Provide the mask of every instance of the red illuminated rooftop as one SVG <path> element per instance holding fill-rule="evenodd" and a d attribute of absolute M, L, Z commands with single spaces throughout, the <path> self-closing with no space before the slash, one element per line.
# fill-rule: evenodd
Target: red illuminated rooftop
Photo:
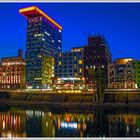
<path fill-rule="evenodd" d="M 37 7 L 36 6 L 32 6 L 30 7 L 19 9 L 19 13 L 26 17 L 27 18 L 29 18 L 35 16 L 42 16 L 52 23 L 54 25 L 59 29 L 62 30 L 62 27 L 50 17 Z"/>

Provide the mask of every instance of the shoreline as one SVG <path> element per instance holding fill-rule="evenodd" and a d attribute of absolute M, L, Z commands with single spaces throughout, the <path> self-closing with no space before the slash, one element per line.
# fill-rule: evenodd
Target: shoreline
<path fill-rule="evenodd" d="M 109 93 L 105 94 L 105 97 L 104 102 L 97 101 L 95 97 L 96 97 L 97 94 L 89 94 L 85 93 L 81 94 L 71 94 L 65 93 L 61 94 L 55 93 L 47 93 L 43 92 L 43 93 L 30 92 L 26 93 L 27 92 L 7 91 L 0 91 L 0 105 L 4 105 L 2 104 L 8 105 L 25 106 L 44 107 L 57 107 L 76 108 L 120 108 L 139 108 L 140 110 L 140 92 L 136 93 L 112 93 L 113 94 Z"/>
<path fill-rule="evenodd" d="M 39 107 L 59 107 L 74 108 L 119 108 L 136 109 L 136 108 L 140 109 L 140 104 L 138 103 L 111 103 L 107 102 L 99 103 L 87 103 L 73 102 L 69 102 L 55 103 L 43 101 L 33 101 L 17 100 L 0 100 L 0 105 L 4 105 L 19 106 L 27 106 L 28 108 L 28 106 L 32 107 L 30 106 L 36 107 L 34 106 Z"/>

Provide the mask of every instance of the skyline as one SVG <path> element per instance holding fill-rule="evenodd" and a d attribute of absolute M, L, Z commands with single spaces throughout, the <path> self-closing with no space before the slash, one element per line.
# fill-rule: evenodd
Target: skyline
<path fill-rule="evenodd" d="M 62 48 L 63 52 L 68 51 L 73 47 L 77 47 L 87 45 L 88 35 L 98 33 L 104 36 L 108 42 L 112 53 L 113 58 L 126 57 L 131 57 L 136 59 L 140 59 L 140 56 L 138 52 L 140 42 L 139 37 L 140 27 L 139 29 L 140 20 L 136 18 L 140 16 L 140 4 L 133 3 L 135 4 L 119 3 L 115 4 L 115 3 L 73 3 L 40 3 L 42 4 L 36 3 L 0 3 L 0 15 L 3 20 L 1 20 L 0 25 L 1 30 L 2 34 L 0 34 L 0 40 L 1 44 L 0 51 L 0 57 L 12 56 L 16 54 L 17 49 L 21 49 L 26 50 L 26 22 L 25 18 L 20 15 L 18 11 L 21 8 L 34 5 L 37 6 L 46 13 L 53 19 L 62 26 L 63 30 L 62 31 L 62 38 L 63 36 L 62 44 Z M 134 34 L 135 32 L 135 36 L 130 36 Z M 11 50 L 11 44 L 12 46 L 12 53 Z M 110 19 L 107 18 L 110 17 Z"/>

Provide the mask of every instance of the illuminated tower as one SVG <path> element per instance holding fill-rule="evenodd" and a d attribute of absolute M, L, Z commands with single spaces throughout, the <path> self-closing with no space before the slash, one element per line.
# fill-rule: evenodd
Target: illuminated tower
<path fill-rule="evenodd" d="M 36 6 L 32 6 L 32 7 L 23 8 L 19 10 L 19 13 L 26 17 L 27 19 L 27 29 L 26 52 L 25 56 L 26 60 L 26 81 L 28 86 L 32 86 L 34 88 L 39 88 L 43 86 L 41 85 L 48 85 L 50 82 L 51 77 L 52 77 L 54 72 L 53 67 L 54 69 L 54 64 L 53 59 L 54 55 L 62 51 L 62 27 L 46 14 L 37 7 Z"/>

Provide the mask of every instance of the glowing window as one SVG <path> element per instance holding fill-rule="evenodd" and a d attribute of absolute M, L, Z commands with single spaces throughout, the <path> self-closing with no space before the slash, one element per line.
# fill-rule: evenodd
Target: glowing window
<path fill-rule="evenodd" d="M 58 65 L 61 65 L 61 61 L 60 62 L 59 60 Z"/>
<path fill-rule="evenodd" d="M 60 53 L 59 56 L 60 57 L 63 55 Z"/>
<path fill-rule="evenodd" d="M 82 64 L 82 60 L 79 60 L 79 64 Z"/>

